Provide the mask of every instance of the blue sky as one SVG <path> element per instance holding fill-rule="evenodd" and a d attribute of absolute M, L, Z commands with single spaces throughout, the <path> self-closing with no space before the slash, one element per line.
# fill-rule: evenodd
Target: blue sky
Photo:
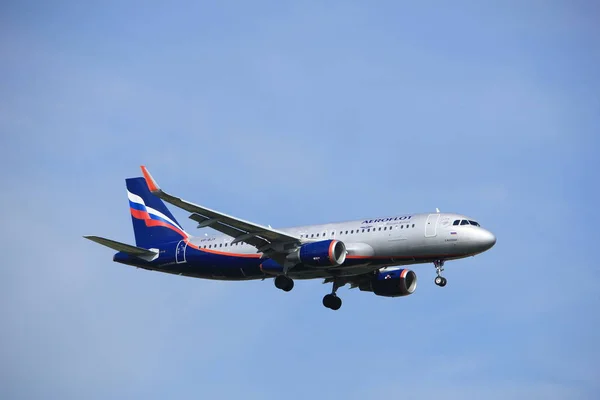
<path fill-rule="evenodd" d="M 0 395 L 1 399 L 49 398 L 257 398 L 433 399 L 588 399 L 600 397 L 598 259 L 591 254 L 597 243 L 600 101 L 598 5 L 587 1 L 410 3 L 341 1 L 169 2 L 3 2 L 0 9 L 0 177 L 3 187 L 0 280 Z M 317 281 L 299 282 L 290 294 L 276 290 L 271 282 L 213 282 L 142 271 L 113 263 L 111 251 L 81 238 L 86 233 L 134 243 L 123 180 L 139 174 L 139 164 L 147 165 L 164 188 L 185 198 L 258 223 L 286 226 L 440 209 L 472 215 L 499 237 L 496 247 L 481 256 L 447 264 L 445 289 L 433 285 L 434 266 L 415 266 L 420 285 L 412 297 L 389 299 L 342 288 L 343 308 L 335 313 L 321 306 L 321 297 L 331 289 Z M 183 212 L 174 209 L 175 216 L 192 233 L 195 227 Z"/>

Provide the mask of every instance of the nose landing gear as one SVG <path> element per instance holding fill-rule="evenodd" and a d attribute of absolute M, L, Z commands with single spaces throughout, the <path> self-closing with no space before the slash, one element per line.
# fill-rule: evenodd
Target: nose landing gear
<path fill-rule="evenodd" d="M 443 266 L 444 264 L 444 260 L 437 260 L 435 261 L 434 262 L 434 266 L 436 269 L 436 273 L 437 275 L 434 281 L 436 285 L 442 287 L 446 286 L 447 282 L 447 279 L 440 275 L 444 270 Z"/>

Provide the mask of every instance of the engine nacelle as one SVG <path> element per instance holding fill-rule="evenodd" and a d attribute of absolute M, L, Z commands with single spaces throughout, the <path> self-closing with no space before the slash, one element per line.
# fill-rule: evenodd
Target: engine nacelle
<path fill-rule="evenodd" d="M 336 240 L 323 240 L 325 241 L 313 242 L 304 244 L 297 250 L 287 256 L 288 260 L 293 262 L 302 263 L 306 265 L 317 267 L 334 267 L 343 264 L 346 258 L 347 251 L 343 242 Z"/>
<path fill-rule="evenodd" d="M 380 270 L 370 280 L 359 285 L 359 289 L 362 291 L 370 291 L 379 296 L 392 297 L 398 297 L 412 294 L 416 290 L 417 282 L 417 276 L 412 270 L 406 269 L 397 269 L 391 270 Z"/>

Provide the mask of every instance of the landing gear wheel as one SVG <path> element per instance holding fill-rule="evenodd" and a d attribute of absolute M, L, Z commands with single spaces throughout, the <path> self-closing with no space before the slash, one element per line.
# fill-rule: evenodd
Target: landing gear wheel
<path fill-rule="evenodd" d="M 447 279 L 441 276 L 437 276 L 434 281 L 435 281 L 435 284 L 441 287 L 442 287 L 446 286 L 447 282 Z"/>
<path fill-rule="evenodd" d="M 434 263 L 434 267 L 435 265 L 437 275 L 434 281 L 437 286 L 443 287 L 445 286 L 447 282 L 446 278 L 442 277 L 441 274 L 443 272 L 444 268 L 443 269 L 444 264 L 444 260 L 435 260 Z"/>
<path fill-rule="evenodd" d="M 340 297 L 335 296 L 335 301 L 332 307 L 330 308 L 333 310 L 338 310 L 340 309 L 342 305 L 342 301 Z"/>
<path fill-rule="evenodd" d="M 277 288 L 282 290 L 286 292 L 288 292 L 292 290 L 294 286 L 294 281 L 290 278 L 284 275 L 278 275 L 275 279 L 274 283 Z"/>
<path fill-rule="evenodd" d="M 338 310 L 341 306 L 342 304 L 342 300 L 334 294 L 328 294 L 324 296 L 323 301 L 323 305 L 327 308 L 334 310 Z"/>

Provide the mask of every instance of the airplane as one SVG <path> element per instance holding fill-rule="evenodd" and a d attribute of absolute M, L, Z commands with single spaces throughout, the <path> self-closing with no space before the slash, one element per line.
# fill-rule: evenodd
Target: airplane
<path fill-rule="evenodd" d="M 145 269 L 191 277 L 221 280 L 251 280 L 273 278 L 276 287 L 286 292 L 292 290 L 295 279 L 324 279 L 324 283 L 332 283 L 332 291 L 323 297 L 323 306 L 336 311 L 343 304 L 336 290 L 345 285 L 386 297 L 399 297 L 413 294 L 417 286 L 417 275 L 407 265 L 432 263 L 436 271 L 435 284 L 443 288 L 448 283 L 443 274 L 445 261 L 461 259 L 483 253 L 495 245 L 497 238 L 474 219 L 461 214 L 436 212 L 432 213 L 406 214 L 345 222 L 277 229 L 243 220 L 181 199 L 162 190 L 145 167 L 141 166 L 143 177 L 125 179 L 136 244 L 135 246 L 96 236 L 83 237 L 117 251 L 112 260 L 116 262 Z M 188 212 L 199 228 L 211 227 L 220 235 L 193 236 L 186 232 L 170 212 L 164 201 Z"/>

